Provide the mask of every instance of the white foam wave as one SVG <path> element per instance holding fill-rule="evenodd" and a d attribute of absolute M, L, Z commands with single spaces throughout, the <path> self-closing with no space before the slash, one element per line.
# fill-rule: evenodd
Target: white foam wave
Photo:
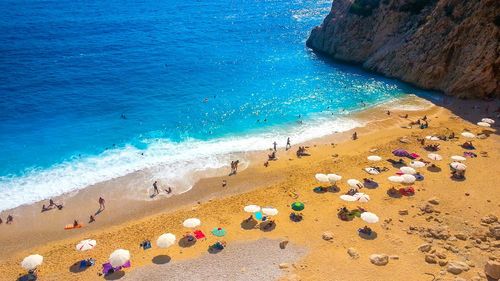
<path fill-rule="evenodd" d="M 58 164 L 46 169 L 34 169 L 26 172 L 21 176 L 0 176 L 0 211 L 35 202 L 87 187 L 94 184 L 123 176 L 137 171 L 148 170 L 152 173 L 149 180 L 159 179 L 175 187 L 175 192 L 180 193 L 189 190 L 198 179 L 192 175 L 201 171 L 219 169 L 227 166 L 235 153 L 242 153 L 269 149 L 276 140 L 280 148 L 285 146 L 287 137 L 291 138 L 293 145 L 337 132 L 341 132 L 363 125 L 361 121 L 347 117 L 335 117 L 322 115 L 300 124 L 268 128 L 264 131 L 260 131 L 243 135 L 236 135 L 204 141 L 195 139 L 191 139 L 178 143 L 164 139 L 146 140 L 147 148 L 142 150 L 130 145 L 124 147 L 106 151 L 100 155 L 76 159 Z M 148 181 L 142 184 L 146 187 L 150 187 L 152 183 Z"/>

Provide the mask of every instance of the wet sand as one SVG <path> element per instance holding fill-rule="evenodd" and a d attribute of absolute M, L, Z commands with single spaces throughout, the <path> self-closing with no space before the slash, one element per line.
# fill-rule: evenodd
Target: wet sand
<path fill-rule="evenodd" d="M 495 189 L 499 182 L 499 176 L 491 171 L 492 167 L 498 167 L 495 159 L 498 155 L 498 135 L 494 133 L 484 140 L 477 140 L 477 151 L 488 151 L 489 156 L 467 160 L 468 169 L 466 182 L 452 181 L 449 177 L 448 160 L 450 155 L 464 152 L 457 144 L 465 139 L 442 143 L 443 149 L 439 153 L 446 157 L 440 164 L 442 171 L 438 173 L 424 171 L 425 180 L 416 184 L 417 194 L 410 198 L 392 199 L 385 192 L 392 185 L 386 178 L 397 170 L 385 162 L 379 164 L 389 167 L 390 171 L 374 177 L 381 185 L 376 189 L 365 190 L 373 199 L 365 204 L 368 209 L 378 214 L 382 220 L 392 218 L 391 222 L 382 222 L 372 228 L 378 233 L 375 241 L 362 239 L 355 230 L 364 225 L 360 220 L 342 222 L 336 216 L 336 210 L 342 206 L 355 207 L 356 203 L 343 202 L 338 197 L 340 193 L 315 193 L 312 189 L 319 184 L 313 179 L 316 172 L 343 174 L 344 179 L 369 177 L 361 169 L 369 164 L 365 157 L 372 153 L 391 158 L 390 150 L 401 147 L 427 155 L 416 141 L 417 137 L 444 132 L 448 128 L 458 134 L 466 127 L 477 134 L 483 129 L 454 115 L 460 106 L 471 107 L 473 102 L 457 102 L 456 108 L 433 107 L 426 111 L 408 112 L 412 120 L 427 114 L 430 119 L 430 128 L 425 130 L 400 128 L 409 121 L 396 115 L 404 113 L 395 111 L 387 117 L 383 108 L 364 112 L 366 120 L 385 119 L 356 130 L 361 139 L 348 142 L 351 131 L 306 143 L 312 156 L 299 159 L 295 157 L 295 148 L 288 152 L 278 151 L 279 160 L 271 162 L 268 168 L 263 167 L 265 151 L 248 157 L 252 161 L 250 167 L 233 177 L 218 177 L 202 180 L 189 192 L 169 198 L 151 201 L 137 200 L 107 200 L 107 209 L 96 217 L 97 221 L 79 230 L 65 231 L 61 228 L 78 216 L 85 218 L 98 208 L 97 199 L 100 193 L 106 198 L 112 198 L 116 191 L 137 179 L 137 175 L 122 178 L 83 190 L 72 196 L 64 196 L 65 207 L 62 211 L 54 210 L 40 214 L 41 203 L 12 210 L 16 220 L 13 225 L 0 225 L 0 246 L 2 250 L 1 280 L 11 280 L 23 272 L 18 264 L 25 255 L 37 252 L 46 258 L 39 272 L 43 280 L 99 280 L 103 278 L 97 275 L 99 265 L 83 272 L 72 273 L 70 269 L 73 262 L 90 255 L 103 264 L 113 250 L 119 247 L 131 250 L 133 267 L 151 265 L 152 258 L 164 251 L 175 261 L 195 258 L 205 252 L 209 244 L 215 241 L 214 236 L 189 248 L 175 246 L 167 250 L 155 249 L 143 251 L 137 245 L 145 238 L 153 240 L 163 232 L 172 232 L 179 236 L 187 230 L 180 225 L 184 219 L 195 216 L 203 221 L 201 229 L 208 234 L 212 227 L 223 226 L 228 229 L 227 243 L 253 240 L 264 237 L 289 240 L 295 244 L 305 246 L 311 251 L 290 270 L 302 280 L 323 280 L 327 276 L 334 276 L 340 280 L 389 280 L 395 271 L 407 280 L 431 280 L 425 272 L 439 273 L 440 266 L 426 264 L 421 254 L 416 249 L 423 241 L 415 236 L 408 236 L 405 229 L 414 224 L 430 225 L 438 223 L 418 214 L 418 205 L 433 196 L 439 197 L 443 216 L 440 224 L 445 223 L 454 231 L 469 231 L 463 220 L 476 227 L 481 216 L 500 211 L 497 201 L 499 196 Z M 280 211 L 277 228 L 268 233 L 257 229 L 245 230 L 239 223 L 248 216 L 241 209 L 249 203 L 276 206 Z M 289 204 L 298 199 L 306 204 L 304 221 L 295 224 L 288 219 Z M 368 255 L 381 252 L 399 255 L 399 260 L 392 260 L 386 267 L 375 267 L 368 259 Z M 488 257 L 499 250 L 485 254 L 474 249 L 466 255 L 479 266 L 464 274 L 468 277 L 474 276 Z M 88 237 L 98 240 L 98 246 L 89 253 L 77 253 L 73 246 L 80 240 Z M 465 118 L 473 120 L 486 114 L 480 109 L 467 111 Z M 360 259 L 351 259 L 345 250 L 354 246 L 360 254 Z M 335 235 L 332 243 L 320 239 L 323 231 L 330 231 Z M 411 214 L 399 220 L 399 209 L 408 209 Z M 405 136 L 412 142 L 404 145 L 398 139 Z M 222 188 L 221 180 L 228 180 L 228 188 Z M 347 186 L 343 183 L 339 185 L 344 193 Z M 416 268 L 411 273 L 406 268 Z M 353 274 L 352 267 L 358 268 Z"/>

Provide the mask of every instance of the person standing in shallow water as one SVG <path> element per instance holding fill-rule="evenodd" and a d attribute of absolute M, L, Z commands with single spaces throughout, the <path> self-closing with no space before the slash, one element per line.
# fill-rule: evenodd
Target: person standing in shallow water
<path fill-rule="evenodd" d="M 153 184 L 154 192 L 153 191 L 153 196 L 155 196 L 159 194 L 159 190 L 158 187 L 157 182 L 156 180 Z"/>

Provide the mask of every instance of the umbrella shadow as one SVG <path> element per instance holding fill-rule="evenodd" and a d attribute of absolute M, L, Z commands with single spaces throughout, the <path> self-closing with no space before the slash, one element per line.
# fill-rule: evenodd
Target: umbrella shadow
<path fill-rule="evenodd" d="M 375 189 L 379 187 L 379 184 L 378 183 L 374 181 L 369 181 L 371 182 L 364 182 L 363 185 L 365 188 L 370 189 Z"/>
<path fill-rule="evenodd" d="M 396 161 L 392 159 L 388 159 L 390 160 L 387 160 L 393 167 L 398 169 L 404 166 L 406 166 L 406 162 L 405 164 L 403 160 L 403 162 Z"/>
<path fill-rule="evenodd" d="M 241 228 L 248 230 L 255 229 L 258 223 L 256 220 L 252 219 L 251 220 L 245 219 L 240 224 Z"/>
<path fill-rule="evenodd" d="M 80 261 L 77 262 L 73 264 L 69 267 L 69 271 L 73 273 L 79 273 L 87 270 L 90 266 L 80 267 Z"/>
<path fill-rule="evenodd" d="M 436 166 L 431 166 L 427 167 L 427 170 L 430 172 L 441 172 L 442 170 L 440 167 Z"/>
<path fill-rule="evenodd" d="M 303 220 L 303 216 L 300 214 L 299 214 L 292 212 L 289 216 L 291 221 L 295 222 L 299 222 Z"/>
<path fill-rule="evenodd" d="M 450 175 L 450 179 L 457 182 L 462 182 L 466 180 L 465 176 L 460 178 L 458 178 L 452 175 L 451 177 Z"/>
<path fill-rule="evenodd" d="M 21 276 L 16 280 L 19 281 L 25 281 L 36 280 L 34 279 L 33 279 L 32 275 L 28 274 L 26 274 Z"/>
<path fill-rule="evenodd" d="M 121 270 L 120 271 L 116 271 L 110 274 L 104 276 L 104 279 L 107 280 L 118 280 L 124 277 L 125 276 L 125 272 Z"/>
<path fill-rule="evenodd" d="M 171 261 L 171 257 L 167 255 L 159 255 L 152 258 L 152 262 L 155 264 L 160 265 L 169 263 Z"/>
<path fill-rule="evenodd" d="M 179 240 L 178 245 L 181 247 L 185 248 L 190 247 L 196 244 L 197 241 L 193 236 L 191 240 L 189 236 L 185 236 Z"/>
<path fill-rule="evenodd" d="M 358 232 L 358 236 L 363 239 L 366 240 L 375 240 L 377 238 L 378 234 L 374 231 L 372 231 L 370 235 L 364 234 L 366 233 Z"/>
<path fill-rule="evenodd" d="M 323 194 L 329 192 L 333 193 L 337 193 L 340 192 L 340 188 L 336 186 L 332 186 L 328 187 L 316 186 L 318 187 L 313 188 L 313 192 L 317 193 L 318 194 Z"/>
<path fill-rule="evenodd" d="M 263 222 L 259 224 L 259 229 L 264 232 L 268 232 L 273 231 L 276 227 L 276 223 L 272 222 Z"/>
<path fill-rule="evenodd" d="M 388 188 L 387 192 L 386 192 L 389 197 L 398 199 L 403 197 L 402 196 L 401 193 L 396 189 L 394 187 L 389 189 Z"/>

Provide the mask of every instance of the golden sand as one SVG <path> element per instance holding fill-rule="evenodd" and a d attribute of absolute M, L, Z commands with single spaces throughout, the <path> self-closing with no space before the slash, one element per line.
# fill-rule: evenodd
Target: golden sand
<path fill-rule="evenodd" d="M 480 225 L 480 219 L 491 213 L 499 215 L 499 139 L 496 133 L 490 134 L 488 138 L 474 141 L 478 157 L 465 161 L 468 167 L 465 181 L 451 180 L 448 164 L 450 155 L 462 155 L 464 150 L 459 145 L 465 140 L 459 135 L 465 128 L 476 134 L 484 129 L 455 115 L 448 109 L 435 106 L 424 112 L 409 112 L 409 119 L 415 120 L 425 114 L 429 117 L 430 128 L 423 130 L 401 128 L 408 120 L 398 117 L 398 111 L 381 121 L 372 123 L 367 127 L 356 129 L 360 138 L 356 141 L 348 140 L 349 133 L 314 141 L 308 144 L 311 156 L 296 159 L 295 150 L 278 152 L 279 160 L 271 162 L 267 168 L 257 161 L 247 169 L 232 177 L 215 178 L 202 181 L 201 186 L 212 186 L 211 191 L 199 197 L 200 204 L 186 203 L 171 209 L 153 202 L 150 211 L 128 215 L 123 219 L 112 223 L 103 217 L 128 207 L 113 202 L 102 215 L 101 224 L 68 233 L 47 223 L 39 232 L 33 231 L 29 243 L 22 243 L 29 235 L 29 230 L 3 232 L 9 226 L 1 225 L 0 247 L 9 254 L 2 254 L 0 266 L 0 280 L 12 280 L 25 273 L 19 264 L 24 256 L 35 253 L 44 255 L 44 263 L 39 269 L 40 280 L 102 280 L 98 273 L 111 252 L 118 248 L 131 250 L 133 268 L 125 270 L 125 274 L 137 267 L 151 264 L 156 255 L 169 255 L 173 261 L 196 258 L 207 251 L 207 247 L 218 239 L 209 234 L 212 227 L 226 227 L 228 234 L 224 239 L 229 245 L 236 241 L 250 241 L 265 237 L 280 240 L 286 240 L 308 248 L 306 256 L 288 269 L 283 270 L 283 279 L 300 280 L 433 280 L 432 274 L 445 280 L 454 280 L 451 273 L 440 274 L 448 266 L 426 263 L 417 246 L 427 242 L 417 234 L 407 234 L 409 227 L 435 228 L 440 225 L 449 227 L 450 234 L 464 233 L 469 236 L 480 230 L 487 231 L 488 227 Z M 416 140 L 421 137 L 453 130 L 460 139 L 439 142 L 444 160 L 436 163 L 442 168 L 442 172 L 429 172 L 424 168 L 420 169 L 425 177 L 424 181 L 415 183 L 416 194 L 412 197 L 392 198 L 386 194 L 389 187 L 400 187 L 388 181 L 387 177 L 398 171 L 384 160 L 375 165 L 389 167 L 389 171 L 373 177 L 361 170 L 370 165 L 366 157 L 372 154 L 380 155 L 385 159 L 399 159 L 390 154 L 393 149 L 402 148 L 424 156 L 428 154 Z M 433 248 L 445 251 L 447 261 L 467 261 L 472 267 L 459 275 L 469 280 L 474 277 L 481 278 L 483 267 L 489 257 L 499 257 L 498 243 L 482 250 L 469 239 L 465 241 L 453 239 L 447 241 L 434 239 Z M 161 233 L 172 232 L 180 238 L 187 230 L 181 226 L 183 220 L 192 217 L 201 218 L 201 228 L 209 238 L 188 248 L 175 245 L 168 249 L 157 249 L 154 242 Z M 249 216 L 241 209 L 248 204 L 277 207 L 280 212 L 276 217 L 277 227 L 271 231 L 256 229 L 246 230 L 241 227 L 241 221 Z M 359 205 L 378 215 L 382 221 L 372 226 L 378 237 L 368 241 L 358 236 L 357 229 L 365 225 L 359 218 L 346 222 L 337 218 L 337 209 L 343 206 L 353 209 Z M 338 197 L 348 190 L 345 180 L 352 178 L 361 180 L 366 177 L 371 177 L 380 184 L 377 189 L 361 189 L 372 197 L 369 203 L 345 202 Z M 343 176 L 339 192 L 316 193 L 312 190 L 319 185 L 313 176 L 317 173 L 335 173 Z M 305 202 L 304 220 L 298 223 L 289 221 L 290 204 L 295 201 Z M 83 272 L 72 273 L 70 268 L 74 262 L 90 256 L 97 259 L 97 265 Z M 369 255 L 380 253 L 399 256 L 384 266 L 376 266 L 370 262 Z M 76 252 L 74 246 L 85 237 L 97 240 L 98 246 L 89 252 Z M 431 197 L 438 197 L 439 204 L 432 207 L 440 212 L 423 214 L 419 208 Z M 145 238 L 153 242 L 153 249 L 145 251 L 138 247 Z M 472 121 L 484 113 L 478 110 L 465 116 Z M 352 247 L 359 253 L 359 258 L 353 259 L 346 251 Z M 329 241 L 322 240 L 322 234 L 327 231 L 333 233 L 334 238 Z M 223 178 L 229 181 L 226 190 L 221 190 L 220 183 Z M 71 217 L 62 215 L 56 220 L 71 222 Z M 74 208 L 93 210 L 95 206 L 82 205 Z M 386 115 L 382 111 L 363 114 Z M 400 210 L 408 210 L 408 215 L 399 215 Z M 410 143 L 399 142 L 402 137 L 409 139 Z M 488 157 L 479 156 L 482 151 L 488 152 Z M 15 236 L 15 232 L 22 233 L 22 240 Z M 449 244 L 456 248 L 445 247 Z"/>

